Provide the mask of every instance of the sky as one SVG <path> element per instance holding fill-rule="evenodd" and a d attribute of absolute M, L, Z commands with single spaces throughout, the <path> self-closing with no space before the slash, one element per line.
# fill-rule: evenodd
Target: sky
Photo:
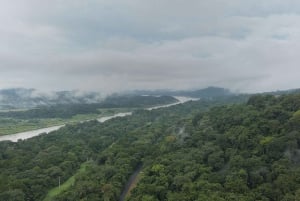
<path fill-rule="evenodd" d="M 300 88 L 300 0 L 253 0 L 249 1 L 243 0 L 107 0 L 16 0 L 8 1 L 0 0 L 0 89 L 17 87 L 34 88 L 47 91 L 74 90 L 110 92 L 138 89 L 197 89 L 213 86 L 225 87 L 238 92 L 257 92 Z"/>

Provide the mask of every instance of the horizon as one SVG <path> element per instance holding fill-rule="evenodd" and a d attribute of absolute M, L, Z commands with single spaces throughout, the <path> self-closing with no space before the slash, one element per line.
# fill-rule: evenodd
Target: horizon
<path fill-rule="evenodd" d="M 233 90 L 219 86 L 207 86 L 209 87 L 199 88 L 179 89 L 148 89 L 150 90 L 144 89 L 136 89 L 130 90 L 116 91 L 108 93 L 105 93 L 98 90 L 82 90 L 78 89 L 64 90 L 54 90 L 50 91 L 33 88 L 16 87 L 8 88 L 0 88 L 0 93 L 1 91 L 14 90 L 30 90 L 38 96 L 39 95 L 49 95 L 62 92 L 69 92 L 74 93 L 78 95 L 83 95 L 83 96 L 90 93 L 94 93 L 103 95 L 105 97 L 116 94 L 122 95 L 123 94 L 139 93 L 144 92 L 156 93 L 173 92 L 192 92 L 210 89 L 222 89 L 227 91 L 233 94 L 262 94 L 267 93 L 284 92 L 300 90 L 300 88 L 296 88 L 280 89 L 268 91 L 254 92 L 233 91 Z M 144 94 L 147 95 L 149 94 Z"/>

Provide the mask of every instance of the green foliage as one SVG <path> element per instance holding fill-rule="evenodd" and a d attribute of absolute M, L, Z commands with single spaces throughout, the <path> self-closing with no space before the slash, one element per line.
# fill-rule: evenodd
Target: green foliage
<path fill-rule="evenodd" d="M 260 145 L 264 145 L 263 146 L 270 144 L 274 138 L 275 137 L 269 136 L 265 137 L 260 140 Z"/>
<path fill-rule="evenodd" d="M 128 108 L 147 107 L 166 104 L 173 103 L 177 101 L 175 98 L 168 96 L 162 96 L 158 97 L 152 96 L 125 96 L 123 97 L 109 97 L 101 103 L 85 104 L 70 104 L 60 105 L 46 106 L 38 108 L 28 110 L 20 111 L 16 111 L 0 112 L 0 118 L 6 118 L 29 119 L 52 118 L 70 118 L 73 116 L 80 114 L 99 114 L 98 108 Z"/>
<path fill-rule="evenodd" d="M 64 192 L 68 190 L 74 185 L 76 177 L 78 177 L 83 173 L 86 171 L 87 167 L 89 164 L 89 162 L 84 162 L 86 163 L 81 164 L 80 169 L 71 177 L 66 181 L 59 186 L 56 187 L 50 190 L 46 196 L 44 200 L 44 201 L 48 201 L 55 200 L 55 197 Z M 55 172 L 54 173 L 50 173 L 50 176 L 55 178 L 59 178 L 61 174 L 61 169 L 56 167 L 53 167 L 51 172 Z"/>
<path fill-rule="evenodd" d="M 153 174 L 153 168 L 145 168 L 145 175 L 131 196 L 133 200 L 137 200 L 142 194 L 160 195 L 159 200 L 279 200 L 294 200 L 296 196 L 296 190 L 300 187 L 299 180 L 298 151 L 300 147 L 299 133 L 294 125 L 297 114 L 293 109 L 298 110 L 297 102 L 293 95 L 278 97 L 268 95 L 251 97 L 247 104 L 242 104 L 212 108 L 209 112 L 196 114 L 191 120 L 186 122 L 184 126 L 188 127 L 189 137 L 185 139 L 185 143 L 164 151 L 160 156 L 154 159 L 153 163 L 163 165 L 165 174 Z M 148 189 L 160 185 L 159 181 L 166 175 L 164 190 L 166 194 L 157 193 Z M 288 100 L 293 100 L 290 104 Z M 165 146 L 162 142 L 160 146 Z"/>
<path fill-rule="evenodd" d="M 25 110 L 20 110 L 1 112 L 0 110 L 0 135 L 14 134 L 16 133 L 65 124 L 67 123 L 72 124 L 88 120 L 96 119 L 105 116 L 109 116 L 121 112 L 127 112 L 142 108 L 173 103 L 177 101 L 175 98 L 168 96 L 162 96 L 158 97 L 152 96 L 123 96 L 121 97 L 110 97 L 101 103 L 93 104 L 73 104 L 46 106 L 38 108 Z"/>
<path fill-rule="evenodd" d="M 93 121 L 66 127 L 52 134 L 38 137 L 17 143 L 5 142 L 0 143 L 0 200 L 42 200 L 53 187 L 57 186 L 57 177 L 61 176 L 63 183 L 73 178 L 71 186 L 55 194 L 53 200 L 63 201 L 96 200 L 119 200 L 121 193 L 132 173 L 143 165 L 142 177 L 126 199 L 132 201 L 171 201 L 175 200 L 192 201 L 212 200 L 217 201 L 251 201 L 255 200 L 266 201 L 299 200 L 300 190 L 300 134 L 298 124 L 298 114 L 300 103 L 298 95 L 278 96 L 253 96 L 247 103 L 235 104 L 227 104 L 237 100 L 216 100 L 192 102 L 173 107 L 150 111 L 138 110 L 131 116 L 114 119 L 103 124 Z M 85 171 L 78 172 L 79 167 L 87 160 L 92 161 Z"/>

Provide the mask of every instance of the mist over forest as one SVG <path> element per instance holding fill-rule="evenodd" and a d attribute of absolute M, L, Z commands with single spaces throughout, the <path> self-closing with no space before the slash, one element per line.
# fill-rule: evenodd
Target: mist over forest
<path fill-rule="evenodd" d="M 235 0 L 184 1 L 178 0 L 151 1 L 141 0 L 64 0 L 15 0 L 0 2 L 0 201 L 300 201 L 300 195 L 300 33 L 300 1 L 288 0 L 253 0 L 249 1 Z"/>

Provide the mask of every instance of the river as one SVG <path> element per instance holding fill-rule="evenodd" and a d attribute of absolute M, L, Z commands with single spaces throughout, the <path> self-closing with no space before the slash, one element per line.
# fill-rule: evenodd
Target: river
<path fill-rule="evenodd" d="M 150 111 L 155 109 L 164 108 L 180 104 L 190 101 L 195 101 L 200 99 L 188 97 L 177 96 L 174 96 L 174 98 L 175 98 L 179 101 L 174 103 L 164 105 L 156 106 L 148 108 L 145 109 Z"/>
<path fill-rule="evenodd" d="M 40 129 L 34 130 L 12 134 L 8 135 L 0 136 L 0 141 L 7 141 L 17 142 L 18 140 L 22 140 L 34 137 L 42 133 L 47 133 L 47 134 L 51 132 L 59 129 L 66 125 L 57 125 L 59 126 L 54 126 Z"/>
<path fill-rule="evenodd" d="M 124 117 L 130 115 L 132 115 L 132 112 L 125 112 L 123 113 L 118 113 L 111 116 L 108 116 L 102 117 L 98 119 L 97 120 L 101 123 L 102 123 L 108 120 L 118 117 Z"/>
<path fill-rule="evenodd" d="M 62 125 L 54 126 L 40 129 L 23 132 L 8 135 L 0 136 L 0 141 L 8 141 L 17 142 L 18 140 L 22 140 L 31 138 L 37 136 L 41 134 L 47 134 L 53 131 L 55 131 L 65 126 L 64 124 Z M 174 99 L 175 97 L 178 101 L 178 102 L 170 104 L 163 105 L 146 108 L 146 110 L 148 110 L 150 111 L 155 109 L 164 108 L 172 106 L 190 101 L 194 101 L 199 99 L 197 99 L 188 97 L 183 97 L 175 96 Z M 119 113 L 109 116 L 102 117 L 98 119 L 97 120 L 101 123 L 117 117 L 123 117 L 127 116 L 132 115 L 132 112 L 126 112 L 122 113 Z"/>

